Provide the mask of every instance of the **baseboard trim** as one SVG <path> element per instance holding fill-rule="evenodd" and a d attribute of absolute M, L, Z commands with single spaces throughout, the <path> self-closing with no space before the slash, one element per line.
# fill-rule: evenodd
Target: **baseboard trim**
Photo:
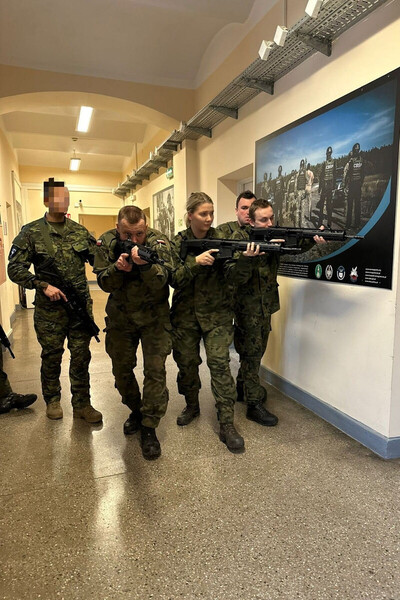
<path fill-rule="evenodd" d="M 265 367 L 261 365 L 260 376 L 263 381 L 271 385 L 289 397 L 294 400 L 366 447 L 384 459 L 391 459 L 400 458 L 400 437 L 387 438 L 369 427 L 308 393 Z"/>

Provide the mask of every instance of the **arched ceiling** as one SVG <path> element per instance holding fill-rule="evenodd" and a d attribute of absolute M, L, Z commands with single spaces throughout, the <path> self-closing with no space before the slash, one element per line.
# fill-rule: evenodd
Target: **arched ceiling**
<path fill-rule="evenodd" d="M 278 0 L 67 0 L 0 0 L 0 64 L 40 70 L 191 89 L 228 55 L 251 28 Z M 76 134 L 75 127 L 80 103 L 53 102 L 43 94 L 42 102 L 26 103 L 12 102 L 8 112 L 1 111 L 3 125 L 22 165 L 66 167 L 73 146 L 82 160 L 84 170 L 103 170 L 123 172 L 131 160 L 137 146 L 144 145 L 156 135 L 164 125 L 143 108 L 143 114 L 121 111 L 118 100 L 110 101 L 107 107 L 90 103 L 95 109 L 91 130 L 86 134 Z M 224 40 L 223 44 L 215 44 L 219 37 Z M 70 139 L 75 136 L 79 138 L 75 144 Z M 204 56 L 210 66 L 204 65 Z M 218 48 L 217 57 L 214 48 Z"/>

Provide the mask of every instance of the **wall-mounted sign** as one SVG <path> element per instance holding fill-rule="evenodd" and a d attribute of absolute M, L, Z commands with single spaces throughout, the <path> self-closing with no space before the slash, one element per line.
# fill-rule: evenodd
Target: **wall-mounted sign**
<path fill-rule="evenodd" d="M 166 174 L 166 178 L 168 179 L 172 179 L 174 176 L 173 172 L 173 168 L 172 166 L 168 168 L 167 167 Z"/>
<path fill-rule="evenodd" d="M 307 252 L 282 258 L 279 275 L 391 289 L 392 283 L 393 256 L 398 157 L 400 106 L 400 68 L 256 142 L 256 195 L 270 201 L 274 207 L 275 219 L 281 226 L 316 228 L 322 225 L 346 230 L 348 234 L 366 236 L 361 240 L 350 240 L 315 246 Z"/>

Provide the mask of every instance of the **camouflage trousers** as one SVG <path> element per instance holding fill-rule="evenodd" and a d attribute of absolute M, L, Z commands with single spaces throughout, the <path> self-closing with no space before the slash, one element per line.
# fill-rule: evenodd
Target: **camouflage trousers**
<path fill-rule="evenodd" d="M 219 421 L 224 424 L 233 423 L 234 411 L 234 406 L 236 399 L 236 393 L 234 381 L 231 373 L 229 364 L 230 360 L 229 347 L 233 339 L 233 325 L 229 323 L 214 328 L 210 331 L 203 332 L 200 326 L 190 328 L 178 327 L 173 327 L 173 357 L 177 364 L 179 371 L 177 379 L 179 393 L 185 396 L 188 403 L 192 400 L 197 398 L 201 385 L 199 374 L 199 366 L 202 362 L 200 355 L 200 342 L 203 338 L 206 353 L 207 361 L 211 376 L 211 388 L 215 401 Z"/>
<path fill-rule="evenodd" d="M 112 361 L 112 368 L 116 386 L 122 397 L 122 402 L 129 407 L 131 411 L 141 410 L 142 416 L 142 424 L 146 427 L 156 428 L 167 409 L 169 395 L 166 383 L 165 361 L 171 350 L 170 326 L 162 322 L 157 321 L 145 326 L 132 327 L 132 325 L 123 330 L 113 327 L 108 317 L 106 317 L 106 350 Z M 137 351 L 139 342 L 141 342 L 144 366 L 143 370 L 144 376 L 142 397 L 134 372 L 137 362 Z"/>
<path fill-rule="evenodd" d="M 3 354 L 1 346 L 0 349 L 0 399 L 4 398 L 9 395 L 12 391 L 12 389 L 8 379 L 7 375 L 3 370 Z"/>
<path fill-rule="evenodd" d="M 235 325 L 234 344 L 240 358 L 240 366 L 237 379 L 238 383 L 243 383 L 244 395 L 247 404 L 252 405 L 258 404 L 264 400 L 265 396 L 265 390 L 260 383 L 259 372 L 261 361 L 266 349 L 271 328 L 271 314 L 265 317 L 259 316 L 243 315 L 235 313 Z"/>
<path fill-rule="evenodd" d="M 34 325 L 38 341 L 42 348 L 41 357 L 41 381 L 43 397 L 47 404 L 60 400 L 61 396 L 60 373 L 65 339 L 67 339 L 67 346 L 70 352 L 70 361 L 69 372 L 72 407 L 79 407 L 90 403 L 89 365 L 91 357 L 89 347 L 91 335 L 83 329 L 82 325 L 73 322 L 61 304 L 55 304 L 47 307 L 35 307 L 34 320 Z"/>

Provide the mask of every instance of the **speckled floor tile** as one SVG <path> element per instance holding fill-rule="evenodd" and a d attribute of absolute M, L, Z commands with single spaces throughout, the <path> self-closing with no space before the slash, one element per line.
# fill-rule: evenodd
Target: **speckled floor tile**
<path fill-rule="evenodd" d="M 65 359 L 62 375 L 64 418 L 60 421 L 48 421 L 41 398 L 29 409 L 0 416 L 0 597 L 4 600 L 44 599 L 85 600 L 153 599 L 160 600 L 400 600 L 400 543 L 399 512 L 400 460 L 386 462 L 275 390 L 269 389 L 268 407 L 281 417 L 277 428 L 264 428 L 245 419 L 245 406 L 237 404 L 235 421 L 246 442 L 246 454 L 232 455 L 219 440 L 215 411 L 209 388 L 207 368 L 202 364 L 201 416 L 185 429 L 176 426 L 176 417 L 184 405 L 176 390 L 176 368 L 170 357 L 167 364 L 171 403 L 158 431 L 163 454 L 154 464 L 143 460 L 137 435 L 124 437 L 121 427 L 128 413 L 115 390 L 102 335 L 102 344 L 93 345 L 92 380 L 93 404 L 104 413 L 104 425 L 94 426 L 72 419 Z M 6 359 L 6 369 L 16 391 L 39 393 L 40 350 L 35 345 L 31 311 L 23 311 L 16 321 L 13 347 L 18 358 L 14 361 Z M 105 295 L 94 291 L 97 323 L 101 323 Z M 231 367 L 237 369 L 235 355 Z"/>

